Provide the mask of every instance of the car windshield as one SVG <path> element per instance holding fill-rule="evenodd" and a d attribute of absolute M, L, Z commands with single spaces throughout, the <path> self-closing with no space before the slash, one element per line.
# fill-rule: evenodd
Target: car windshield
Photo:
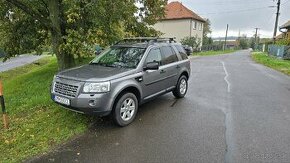
<path fill-rule="evenodd" d="M 134 47 L 111 47 L 103 52 L 100 56 L 96 57 L 91 63 L 91 64 L 95 64 L 104 66 L 109 67 L 117 67 L 132 68 L 136 68 L 140 61 L 146 49 L 142 48 Z"/>

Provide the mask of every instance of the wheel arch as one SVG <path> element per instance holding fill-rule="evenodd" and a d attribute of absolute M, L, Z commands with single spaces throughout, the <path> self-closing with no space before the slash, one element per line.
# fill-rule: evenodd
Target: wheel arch
<path fill-rule="evenodd" d="M 120 90 L 115 97 L 113 101 L 112 110 L 113 110 L 116 104 L 118 99 L 122 97 L 122 95 L 123 95 L 128 92 L 133 93 L 136 97 L 138 101 L 138 104 L 140 104 L 141 98 L 141 92 L 136 86 L 130 85 L 132 86 L 128 86 Z"/>
<path fill-rule="evenodd" d="M 189 79 L 189 75 L 187 71 L 183 71 L 180 75 L 179 78 L 184 75 L 184 77 L 185 75 L 187 79 Z"/>

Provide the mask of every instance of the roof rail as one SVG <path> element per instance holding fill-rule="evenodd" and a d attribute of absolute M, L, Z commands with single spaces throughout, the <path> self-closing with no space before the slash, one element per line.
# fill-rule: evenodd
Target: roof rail
<path fill-rule="evenodd" d="M 169 38 L 153 37 L 136 37 L 132 38 L 124 38 L 124 39 L 120 41 L 115 44 L 116 45 L 124 43 L 130 43 L 128 42 L 135 43 L 145 43 L 143 42 L 147 43 L 147 47 L 152 44 L 155 43 L 160 42 L 164 42 L 175 43 L 176 41 L 175 42 L 175 37 Z"/>

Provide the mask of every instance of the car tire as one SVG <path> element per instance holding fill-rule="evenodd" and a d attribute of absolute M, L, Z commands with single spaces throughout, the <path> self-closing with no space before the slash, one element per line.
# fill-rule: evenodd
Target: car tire
<path fill-rule="evenodd" d="M 122 127 L 129 125 L 135 118 L 138 110 L 138 101 L 136 97 L 133 93 L 125 93 L 119 98 L 117 100 L 114 107 L 113 114 L 113 119 L 115 123 L 116 124 Z"/>
<path fill-rule="evenodd" d="M 188 87 L 188 83 L 187 80 L 188 80 L 186 76 L 182 75 L 179 79 L 177 83 L 176 88 L 172 91 L 173 95 L 177 98 L 182 98 L 186 95 Z"/>

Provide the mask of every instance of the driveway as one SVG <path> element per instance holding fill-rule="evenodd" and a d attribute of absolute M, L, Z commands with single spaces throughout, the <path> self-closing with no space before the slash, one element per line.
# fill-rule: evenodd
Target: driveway
<path fill-rule="evenodd" d="M 43 56 L 27 55 L 21 55 L 10 59 L 5 62 L 4 63 L 0 61 L 0 72 L 2 72 L 18 67 L 31 63 L 43 57 Z"/>
<path fill-rule="evenodd" d="M 140 109 L 136 119 L 131 125 L 123 128 L 116 127 L 109 118 L 98 119 L 88 132 L 72 141 L 41 157 L 29 161 L 32 162 L 122 162 L 126 163 L 131 162 L 135 163 L 144 162 L 202 162 L 206 163 L 213 162 L 220 163 L 227 162 L 231 163 L 260 162 L 290 162 L 290 77 L 255 63 L 249 58 L 250 51 L 240 51 L 233 54 L 203 57 L 192 59 L 192 72 L 190 80 L 188 93 L 185 98 L 177 100 L 170 94 L 158 98 L 144 105 Z"/>

